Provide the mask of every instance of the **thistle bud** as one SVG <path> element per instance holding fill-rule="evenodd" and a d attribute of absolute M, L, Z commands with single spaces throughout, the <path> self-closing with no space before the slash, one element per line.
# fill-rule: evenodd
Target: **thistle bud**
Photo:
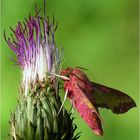
<path fill-rule="evenodd" d="M 10 121 L 10 139 L 13 140 L 74 140 L 78 139 L 78 135 L 74 136 L 74 132 L 76 127 L 73 123 L 73 118 L 71 117 L 71 113 L 66 110 L 62 105 L 59 95 L 59 78 L 51 73 L 60 74 L 60 53 L 57 48 L 55 44 L 54 37 L 54 33 L 56 29 L 54 23 L 50 23 L 46 17 L 41 17 L 37 10 L 35 16 L 29 16 L 29 19 L 25 19 L 24 23 L 19 22 L 15 29 L 11 29 L 13 33 L 12 37 L 7 39 L 5 34 L 5 39 L 9 46 L 17 56 L 17 63 L 20 67 L 22 72 L 22 76 L 20 92 L 20 98 L 17 106 L 14 112 L 12 113 Z"/>

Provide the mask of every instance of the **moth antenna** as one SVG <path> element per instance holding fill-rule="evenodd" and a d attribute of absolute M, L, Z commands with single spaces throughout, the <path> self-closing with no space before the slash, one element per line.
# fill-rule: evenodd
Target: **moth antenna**
<path fill-rule="evenodd" d="M 78 66 L 74 66 L 74 68 L 77 68 L 83 70 L 88 70 L 88 69 Z"/>
<path fill-rule="evenodd" d="M 62 109 L 62 107 L 63 107 L 67 97 L 68 91 L 67 89 L 66 92 L 61 106 L 58 112 L 57 117 L 59 115 Z"/>

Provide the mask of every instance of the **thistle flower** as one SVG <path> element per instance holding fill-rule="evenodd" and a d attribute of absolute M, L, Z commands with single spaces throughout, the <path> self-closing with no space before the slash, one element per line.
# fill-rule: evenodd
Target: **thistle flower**
<path fill-rule="evenodd" d="M 49 20 L 45 19 L 44 18 L 39 16 L 37 12 L 37 14 L 35 17 L 31 16 L 30 15 L 28 21 L 25 17 L 25 21 L 23 21 L 23 26 L 21 22 L 18 22 L 18 25 L 17 25 L 15 30 L 11 28 L 15 36 L 15 39 L 12 34 L 12 41 L 9 37 L 7 40 L 5 35 L 5 39 L 10 47 L 14 52 L 16 55 L 18 60 L 17 62 L 20 66 L 22 70 L 22 76 L 23 74 L 22 82 L 22 86 L 24 93 L 25 96 L 27 96 L 27 92 L 30 87 L 29 85 L 34 85 L 37 79 L 37 77 L 39 81 L 43 81 L 47 79 L 49 77 L 49 73 L 57 73 L 59 68 L 59 63 L 60 61 L 58 49 L 55 45 L 54 38 L 54 33 L 56 29 L 55 27 L 54 29 L 54 22 L 53 24 L 49 24 Z"/>
<path fill-rule="evenodd" d="M 51 73 L 59 74 L 60 68 L 60 53 L 58 49 L 55 44 L 54 35 L 57 26 L 54 25 L 54 18 L 51 24 L 48 19 L 39 15 L 39 11 L 36 11 L 36 16 L 29 16 L 29 18 L 24 20 L 23 23 L 19 22 L 18 23 L 15 29 L 11 28 L 13 35 L 8 39 L 4 33 L 5 39 L 9 46 L 13 51 L 16 55 L 17 59 L 17 63 L 20 67 L 22 71 L 22 75 L 20 95 L 21 95 L 20 99 L 18 103 L 17 107 L 11 117 L 10 124 L 10 139 L 15 140 L 74 140 L 78 138 L 78 135 L 74 136 L 74 132 L 76 127 L 73 123 L 73 118 L 71 118 L 71 113 L 67 112 L 62 106 L 58 92 L 60 92 L 58 88 L 59 84 L 58 77 L 56 77 Z M 62 107 L 61 111 L 60 110 L 61 106 Z"/>

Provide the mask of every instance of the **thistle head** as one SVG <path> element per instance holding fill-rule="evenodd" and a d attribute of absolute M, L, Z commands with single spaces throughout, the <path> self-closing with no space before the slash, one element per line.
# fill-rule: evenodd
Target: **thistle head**
<path fill-rule="evenodd" d="M 57 26 L 54 25 L 54 19 L 52 23 L 49 23 L 49 19 L 42 17 L 39 15 L 39 11 L 36 11 L 36 15 L 34 16 L 29 16 L 29 18 L 24 20 L 23 23 L 19 22 L 18 23 L 15 29 L 11 28 L 11 29 L 13 33 L 8 39 L 4 33 L 4 35 L 5 39 L 9 46 L 13 51 L 16 55 L 17 59 L 17 63 L 20 67 L 22 70 L 22 76 L 23 74 L 22 81 L 22 86 L 25 96 L 27 95 L 27 92 L 29 88 L 29 85 L 34 84 L 35 84 L 36 80 L 39 81 L 43 81 L 48 79 L 49 78 L 54 77 L 49 73 L 57 73 L 59 70 L 60 57 L 59 54 L 58 49 L 55 44 L 54 38 L 54 34 Z"/>
<path fill-rule="evenodd" d="M 21 96 L 20 101 L 17 106 L 11 117 L 10 122 L 10 135 L 11 139 L 15 140 L 20 139 L 27 140 L 25 139 L 32 140 L 38 139 L 53 140 L 51 139 L 60 140 L 74 140 L 78 139 L 79 135 L 74 136 L 74 132 L 76 127 L 73 123 L 73 119 L 70 112 L 69 112 L 63 107 L 58 93 L 59 93 L 58 85 L 59 85 L 56 75 L 59 75 L 60 67 L 60 54 L 55 44 L 54 38 L 54 34 L 56 30 L 57 25 L 54 25 L 54 18 L 52 23 L 50 23 L 48 18 L 40 16 L 37 10 L 35 16 L 29 16 L 29 18 L 24 20 L 23 23 L 19 22 L 18 23 L 15 29 L 11 28 L 14 34 L 10 36 L 12 37 L 7 38 L 5 33 L 4 36 L 6 41 L 15 54 L 17 58 L 16 62 L 20 67 L 22 71 L 22 78 L 21 91 L 24 96 Z"/>

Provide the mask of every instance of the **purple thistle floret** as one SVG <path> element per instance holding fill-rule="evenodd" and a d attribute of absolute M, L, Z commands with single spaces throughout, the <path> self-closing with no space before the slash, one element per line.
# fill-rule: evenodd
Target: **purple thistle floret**
<path fill-rule="evenodd" d="M 58 67 L 59 67 L 60 57 L 58 52 L 58 48 L 55 45 L 54 37 L 54 33 L 56 29 L 57 26 L 54 26 L 54 18 L 52 23 L 49 23 L 49 19 L 39 16 L 38 12 L 35 13 L 37 14 L 33 17 L 34 16 L 29 16 L 28 21 L 25 17 L 25 21 L 22 22 L 24 23 L 19 22 L 15 29 L 10 28 L 13 32 L 15 36 L 11 35 L 11 38 L 6 39 L 6 35 L 4 35 L 6 41 L 12 50 L 13 50 L 17 57 L 17 62 L 20 66 L 22 70 L 23 74 L 23 79 L 22 81 L 24 86 L 25 94 L 26 95 L 27 94 L 28 86 L 30 83 L 34 83 L 36 79 L 37 76 L 41 82 L 42 81 L 47 78 L 48 75 L 52 73 L 57 73 Z"/>

